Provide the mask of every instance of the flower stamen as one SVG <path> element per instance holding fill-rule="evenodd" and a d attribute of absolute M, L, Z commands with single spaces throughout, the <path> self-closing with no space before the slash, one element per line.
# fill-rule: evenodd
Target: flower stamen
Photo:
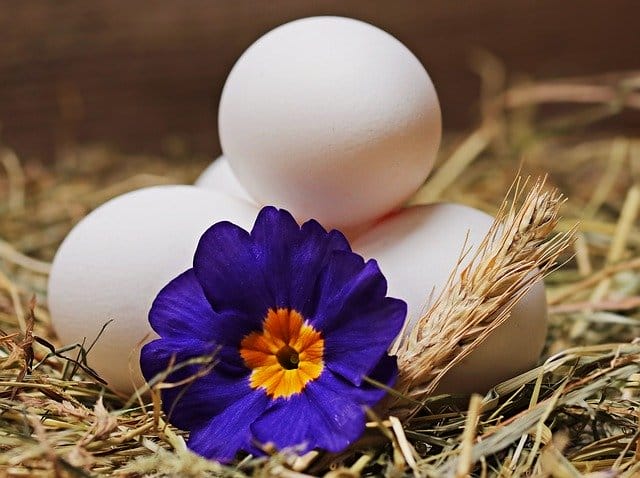
<path fill-rule="evenodd" d="M 263 330 L 259 332 L 252 332 L 243 339 L 240 346 L 240 353 L 246 365 L 251 369 L 250 384 L 253 388 L 263 388 L 270 397 L 275 398 L 282 397 L 286 398 L 303 391 L 306 385 L 320 376 L 324 367 L 323 357 L 324 349 L 324 341 L 320 332 L 316 331 L 296 310 L 281 308 L 276 310 L 269 309 L 263 323 Z"/>
<path fill-rule="evenodd" d="M 298 369 L 299 359 L 299 355 L 297 351 L 288 345 L 284 345 L 276 354 L 278 361 L 282 367 L 288 370 Z"/>

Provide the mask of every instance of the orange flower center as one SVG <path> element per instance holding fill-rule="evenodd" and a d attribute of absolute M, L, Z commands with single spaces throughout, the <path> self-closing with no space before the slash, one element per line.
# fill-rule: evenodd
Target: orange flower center
<path fill-rule="evenodd" d="M 246 365 L 251 369 L 250 385 L 254 388 L 263 388 L 270 397 L 275 398 L 282 397 L 286 398 L 303 391 L 307 383 L 319 377 L 324 367 L 323 359 L 324 343 L 321 333 L 317 331 L 295 310 L 281 308 L 276 310 L 269 309 L 263 323 L 263 331 L 253 332 L 244 337 L 240 345 L 240 353 Z"/>

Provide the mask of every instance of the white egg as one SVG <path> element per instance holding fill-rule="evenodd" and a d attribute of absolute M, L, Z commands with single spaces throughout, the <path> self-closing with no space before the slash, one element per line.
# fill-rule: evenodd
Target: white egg
<path fill-rule="evenodd" d="M 249 194 L 239 182 L 230 166 L 227 158 L 223 155 L 214 161 L 210 166 L 206 168 L 195 182 L 194 186 L 201 187 L 206 189 L 224 193 L 251 203 L 256 204 Z M 373 221 L 365 224 L 352 227 L 341 228 L 341 231 L 351 242 L 371 228 Z"/>
<path fill-rule="evenodd" d="M 140 344 L 155 337 L 148 323 L 148 313 L 153 300 L 162 287 L 179 274 L 191 267 L 196 246 L 202 233 L 215 222 L 229 220 L 246 229 L 251 229 L 258 211 L 257 207 L 223 194 L 191 186 L 157 186 L 130 192 L 109 201 L 92 212 L 75 226 L 57 251 L 49 278 L 48 301 L 54 327 L 63 344 L 81 343 L 84 339 L 86 347 L 92 342 L 106 322 L 113 319 L 88 356 L 88 362 L 116 391 L 129 392 L 144 382 L 138 365 Z"/>
<path fill-rule="evenodd" d="M 209 165 L 201 174 L 194 183 L 195 186 L 200 187 L 227 194 L 233 197 L 254 203 L 254 201 L 246 190 L 240 183 L 232 170 L 227 158 L 223 155 L 218 158 Z"/>
<path fill-rule="evenodd" d="M 491 227 L 493 218 L 487 214 L 469 207 L 453 204 L 434 204 L 410 207 L 384 220 L 354 242 L 353 249 L 367 258 L 376 258 L 388 282 L 388 295 L 406 300 L 408 307 L 407 326 L 404 333 L 408 335 L 428 305 L 430 294 L 435 299 L 443 289 L 465 246 L 471 247 L 471 251 L 462 262 L 462 267 L 469 263 L 472 255 Z M 539 358 L 545 340 L 547 328 L 547 307 L 543 282 L 537 282 L 515 307 L 510 318 L 490 335 L 481 345 L 446 375 L 438 388 L 439 393 L 456 393 L 485 392 L 497 384 L 533 367 Z"/>
<path fill-rule="evenodd" d="M 327 227 L 341 229 L 361 225 L 384 215 L 408 199 L 424 181 L 432 167 L 441 137 L 441 114 L 436 92 L 426 71 L 417 58 L 399 41 L 384 31 L 366 23 L 348 18 L 325 16 L 301 19 L 281 26 L 261 37 L 242 55 L 233 68 L 223 89 L 219 110 L 219 133 L 223 151 L 241 183 L 259 203 L 272 204 L 289 210 L 299 221 L 314 218 Z"/>

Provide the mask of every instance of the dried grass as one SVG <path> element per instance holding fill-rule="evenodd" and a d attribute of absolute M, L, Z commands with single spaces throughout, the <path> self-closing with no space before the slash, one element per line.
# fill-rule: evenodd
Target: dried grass
<path fill-rule="evenodd" d="M 629 135 L 624 115 L 638 108 L 639 72 L 551 82 L 526 83 L 505 90 L 499 64 L 486 57 L 476 65 L 484 81 L 481 126 L 464 138 L 448 137 L 438 171 L 414 200 L 418 202 L 442 198 L 461 202 L 498 215 L 497 224 L 471 266 L 453 275 L 446 292 L 435 300 L 423 320 L 423 328 L 398 349 L 404 375 L 393 403 L 393 415 L 372 411 L 365 438 L 351 451 L 341 455 L 279 453 L 267 458 L 248 458 L 227 467 L 200 458 L 187 451 L 183 433 L 166 424 L 150 400 L 127 400 L 106 390 L 91 370 L 91 352 L 86 357 L 78 347 L 57 344 L 46 308 L 46 276 L 55 248 L 75 222 L 111 196 L 149 184 L 191 182 L 208 159 L 177 157 L 130 157 L 98 147 L 77 147 L 47 166 L 18 157 L 6 148 L 0 151 L 0 305 L 0 473 L 7 476 L 310 476 L 354 477 L 363 475 L 416 476 L 640 476 L 640 275 L 638 213 L 640 206 L 640 137 Z M 510 306 L 537 275 L 545 274 L 550 304 L 550 328 L 545 355 L 539 367 L 499 385 L 484 397 L 428 396 L 444 373 L 505 318 Z M 516 183 L 506 203 L 502 203 L 520 164 L 523 176 L 548 177 L 544 188 L 542 182 Z M 548 102 L 561 103 L 567 108 L 552 114 L 539 113 Z M 577 221 L 576 241 L 570 241 Z M 597 121 L 607 116 L 606 128 Z M 451 327 L 454 320 L 466 325 Z"/>
<path fill-rule="evenodd" d="M 513 185 L 513 199 L 506 199 L 497 213 L 494 224 L 468 265 L 461 270 L 452 271 L 448 284 L 405 341 L 401 343 L 397 351 L 400 373 L 398 391 L 415 402 L 432 395 L 442 377 L 461 361 L 510 316 L 511 310 L 536 281 L 545 276 L 557 263 L 557 258 L 573 243 L 573 230 L 548 238 L 557 225 L 562 197 L 557 191 L 544 192 L 544 180 L 539 180 L 527 191 L 527 184 L 521 185 L 519 180 Z M 461 262 L 468 251 L 462 251 Z M 409 401 L 409 409 L 416 407 Z"/>

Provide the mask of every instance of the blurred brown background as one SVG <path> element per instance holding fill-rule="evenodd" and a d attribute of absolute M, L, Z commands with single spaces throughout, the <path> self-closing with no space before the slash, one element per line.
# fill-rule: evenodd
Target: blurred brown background
<path fill-rule="evenodd" d="M 450 130 L 468 127 L 477 119 L 478 77 L 469 68 L 471 53 L 477 48 L 487 49 L 503 60 L 510 72 L 520 72 L 543 78 L 640 68 L 640 2 L 636 0 L 472 0 L 387 1 L 377 0 L 340 1 L 252 0 L 158 0 L 151 2 L 124 0 L 0 0 L 0 141 L 27 157 L 52 158 L 58 150 L 76 142 L 102 142 L 126 152 L 161 152 L 177 137 L 191 153 L 217 154 L 216 109 L 224 79 L 237 57 L 260 35 L 283 22 L 310 15 L 333 14 L 355 17 L 372 23 L 392 33 L 416 53 L 431 74 L 442 100 L 445 128 Z"/>

